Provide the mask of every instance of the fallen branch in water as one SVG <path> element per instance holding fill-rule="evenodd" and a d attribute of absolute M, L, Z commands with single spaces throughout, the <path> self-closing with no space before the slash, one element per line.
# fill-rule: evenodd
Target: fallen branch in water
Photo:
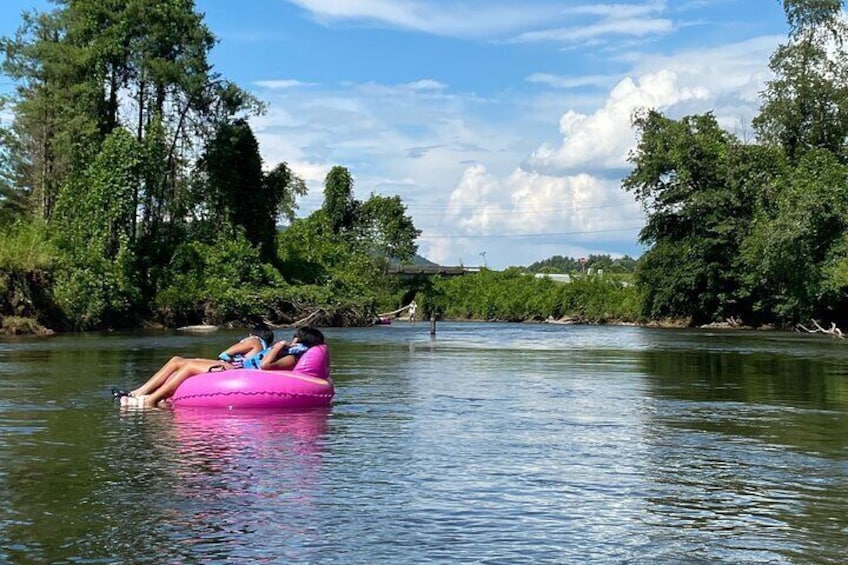
<path fill-rule="evenodd" d="M 300 327 L 308 325 L 318 317 L 325 312 L 320 308 L 307 316 L 299 320 L 295 321 L 290 324 L 274 324 L 267 320 L 262 320 L 265 324 L 272 328 L 277 328 Z"/>
<path fill-rule="evenodd" d="M 390 312 L 378 314 L 378 317 L 385 317 L 394 316 L 404 311 L 409 309 L 409 305 L 400 308 L 396 310 Z"/>
<path fill-rule="evenodd" d="M 815 329 L 810 329 L 806 327 L 802 324 L 798 323 L 796 327 L 801 329 L 808 333 L 822 333 L 834 336 L 840 339 L 845 339 L 842 331 L 837 327 L 835 323 L 831 323 L 830 329 L 825 329 L 821 326 L 817 320 L 811 319 Z"/>

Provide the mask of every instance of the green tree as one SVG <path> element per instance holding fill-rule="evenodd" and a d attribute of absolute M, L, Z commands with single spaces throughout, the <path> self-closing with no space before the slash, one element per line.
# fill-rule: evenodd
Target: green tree
<path fill-rule="evenodd" d="M 296 198 L 307 193 L 306 184 L 283 163 L 279 165 L 267 174 L 262 171 L 262 161 L 258 144 L 248 123 L 244 120 L 237 120 L 232 123 L 223 123 L 219 127 L 216 135 L 208 145 L 201 165 L 207 174 L 205 186 L 197 197 L 197 202 L 207 213 L 216 233 L 223 226 L 229 226 L 231 231 L 242 229 L 248 239 L 259 251 L 262 262 L 276 263 L 276 229 L 278 216 L 282 215 L 292 221 L 297 204 Z"/>
<path fill-rule="evenodd" d="M 372 194 L 369 199 L 357 207 L 358 215 L 357 221 L 362 227 L 364 238 L 373 255 L 379 257 L 393 258 L 402 261 L 410 260 L 418 250 L 415 241 L 421 232 L 415 228 L 412 218 L 406 214 L 406 207 L 399 196 L 386 197 Z"/>
<path fill-rule="evenodd" d="M 326 216 L 334 233 L 340 233 L 353 227 L 358 204 L 353 195 L 353 178 L 348 169 L 341 166 L 334 166 L 325 177 L 324 188 L 324 198 L 323 209 Z"/>
<path fill-rule="evenodd" d="M 557 255 L 545 260 L 536 262 L 528 266 L 528 271 L 536 273 L 571 273 L 580 270 L 580 266 L 577 260 L 573 258 Z"/>
<path fill-rule="evenodd" d="M 830 150 L 844 162 L 848 161 L 848 85 L 848 53 L 845 48 L 848 26 L 842 17 L 842 0 L 784 0 L 783 4 L 790 30 L 788 43 L 779 46 L 771 58 L 770 67 L 776 77 L 767 83 L 760 113 L 752 122 L 762 142 L 781 146 L 792 161 L 798 161 L 806 151 L 816 148 Z"/>
<path fill-rule="evenodd" d="M 56 297 L 67 313 L 71 325 L 80 330 L 125 325 L 138 315 L 142 302 L 139 290 L 137 254 L 132 229 L 135 211 L 132 193 L 143 177 L 143 147 L 125 129 L 117 129 L 107 137 L 102 149 L 85 171 L 70 178 L 63 187 L 57 203 L 57 213 L 53 223 L 59 232 L 64 264 L 57 277 Z"/>
<path fill-rule="evenodd" d="M 848 285 L 845 276 L 848 255 L 845 243 L 848 236 L 848 166 L 840 163 L 834 154 L 825 150 L 814 150 L 806 153 L 797 165 L 782 177 L 782 186 L 771 206 L 761 208 L 755 219 L 753 231 L 742 247 L 757 309 L 765 316 L 786 325 L 816 317 L 840 321 L 848 320 Z"/>
<path fill-rule="evenodd" d="M 633 191 L 647 213 L 647 222 L 640 234 L 640 241 L 653 247 L 641 258 L 637 273 L 637 281 L 644 291 L 644 314 L 650 317 L 688 317 L 696 324 L 748 313 L 748 306 L 739 302 L 747 294 L 742 287 L 739 248 L 748 232 L 755 205 L 768 185 L 768 171 L 773 170 L 775 156 L 757 148 L 741 145 L 734 137 L 722 130 L 712 114 L 685 117 L 675 122 L 653 110 L 636 117 L 635 124 L 640 134 L 639 144 L 631 159 L 635 169 L 623 182 L 625 189 Z"/>
<path fill-rule="evenodd" d="M 16 81 L 16 95 L 11 99 L 14 119 L 11 127 L 16 139 L 11 160 L 19 190 L 30 199 L 29 207 L 38 218 L 50 219 L 62 184 L 75 166 L 80 166 L 92 154 L 91 146 L 97 139 L 96 110 L 92 104 L 93 78 L 88 75 L 84 51 L 68 42 L 69 14 L 64 10 L 58 9 L 47 13 L 27 12 L 23 14 L 23 23 L 14 37 L 0 40 L 4 58 L 2 68 L 4 74 Z"/>

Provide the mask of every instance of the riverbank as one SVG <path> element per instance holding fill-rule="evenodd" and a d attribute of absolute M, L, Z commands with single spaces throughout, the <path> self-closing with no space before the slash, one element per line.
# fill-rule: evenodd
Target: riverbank
<path fill-rule="evenodd" d="M 27 335 L 48 336 L 57 333 L 53 330 L 45 327 L 32 318 L 13 316 L 0 317 L 0 335 L 14 336 L 17 335 Z"/>

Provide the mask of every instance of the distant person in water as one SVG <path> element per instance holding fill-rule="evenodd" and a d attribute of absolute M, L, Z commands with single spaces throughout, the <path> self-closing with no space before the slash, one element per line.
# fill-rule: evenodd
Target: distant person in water
<path fill-rule="evenodd" d="M 408 306 L 409 318 L 410 324 L 414 324 L 416 320 L 417 307 L 417 303 L 413 299 Z"/>
<path fill-rule="evenodd" d="M 275 370 L 290 369 L 294 367 L 300 357 L 309 347 L 323 343 L 323 333 L 313 328 L 305 327 L 298 330 L 290 342 L 281 341 L 269 346 L 273 341 L 274 337 L 273 331 L 263 325 L 254 327 L 249 336 L 236 343 L 220 354 L 216 360 L 198 358 L 190 359 L 174 357 L 141 386 L 133 391 L 127 392 L 113 390 L 113 394 L 120 397 L 121 406 L 152 407 L 172 396 L 181 383 L 193 376 L 207 372 L 242 368 Z"/>

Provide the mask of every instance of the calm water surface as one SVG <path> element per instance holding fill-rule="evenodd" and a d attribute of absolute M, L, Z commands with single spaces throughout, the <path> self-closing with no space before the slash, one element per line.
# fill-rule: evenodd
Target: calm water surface
<path fill-rule="evenodd" d="M 326 330 L 332 349 L 337 396 L 330 410 L 300 413 L 228 412 L 159 409 L 123 411 L 111 399 L 109 388 L 139 383 L 173 354 L 212 357 L 240 335 L 229 330 L 200 336 L 158 332 L 0 340 L 0 563 L 744 563 L 843 563 L 848 544 L 848 344 L 819 336 L 605 327 L 443 323 L 434 339 L 425 325 Z"/>

